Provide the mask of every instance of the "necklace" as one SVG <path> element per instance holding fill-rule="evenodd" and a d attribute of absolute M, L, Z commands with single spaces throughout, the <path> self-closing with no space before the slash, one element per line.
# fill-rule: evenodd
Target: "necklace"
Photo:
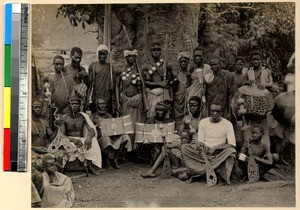
<path fill-rule="evenodd" d="M 131 74 L 131 72 L 134 66 L 130 66 L 132 67 L 127 68 L 127 72 L 123 71 L 125 72 L 122 72 L 122 80 L 127 80 Z"/>

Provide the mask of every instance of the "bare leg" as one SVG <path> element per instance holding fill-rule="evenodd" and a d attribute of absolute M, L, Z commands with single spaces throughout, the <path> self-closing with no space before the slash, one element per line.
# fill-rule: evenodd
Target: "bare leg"
<path fill-rule="evenodd" d="M 156 160 L 154 164 L 150 170 L 144 174 L 142 174 L 140 175 L 144 178 L 152 178 L 156 177 L 156 174 L 155 173 L 160 164 L 163 162 L 164 158 L 163 159 L 163 154 L 161 153 Z"/>

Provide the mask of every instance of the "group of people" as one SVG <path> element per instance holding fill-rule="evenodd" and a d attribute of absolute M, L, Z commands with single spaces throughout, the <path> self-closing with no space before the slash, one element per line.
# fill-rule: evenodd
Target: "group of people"
<path fill-rule="evenodd" d="M 244 138 L 242 142 L 236 142 L 236 125 L 239 120 L 244 120 L 243 116 L 236 116 L 231 108 L 231 102 L 234 95 L 241 86 L 255 86 L 261 90 L 267 89 L 272 92 L 280 92 L 273 83 L 271 71 L 262 65 L 262 59 L 260 51 L 253 51 L 250 56 L 251 69 L 245 68 L 244 58 L 239 57 L 235 59 L 234 72 L 222 70 L 220 58 L 212 58 L 208 64 L 204 64 L 204 52 L 202 48 L 196 47 L 191 55 L 187 52 L 179 52 L 177 59 L 179 63 L 179 69 L 161 57 L 161 47 L 159 42 L 153 42 L 150 49 L 151 57 L 140 67 L 137 61 L 138 51 L 131 48 L 123 51 L 126 62 L 123 69 L 114 70 L 113 66 L 106 61 L 110 53 L 107 46 L 103 45 L 98 46 L 96 53 L 98 58 L 98 62 L 92 62 L 87 71 L 80 64 L 83 54 L 81 49 L 77 47 L 71 48 L 71 63 L 65 66 L 64 58 L 58 55 L 53 58 L 54 74 L 45 77 L 45 95 L 47 100 L 33 99 L 32 104 L 32 179 L 34 188 L 38 191 L 44 207 L 50 206 L 47 187 L 57 185 L 51 177 L 55 176 L 55 182 L 63 183 L 69 186 L 69 181 L 58 181 L 67 179 L 63 174 L 69 162 L 80 161 L 88 172 L 97 175 L 102 167 L 102 154 L 107 168 L 119 169 L 118 160 L 119 154 L 125 150 L 129 152 L 136 149 L 135 158 L 144 153 L 144 145 L 137 145 L 134 140 L 135 134 L 126 134 L 110 136 L 102 135 L 100 123 L 102 119 L 106 119 L 130 115 L 132 123 L 161 124 L 175 122 L 176 133 L 168 136 L 167 151 L 162 151 L 162 143 L 152 144 L 150 150 L 151 169 L 140 175 L 145 178 L 152 178 L 158 176 L 157 170 L 168 154 L 173 166 L 172 174 L 182 180 L 192 181 L 195 177 L 204 175 L 210 169 L 217 174 L 216 179 L 220 185 L 229 184 L 233 176 L 240 180 L 244 180 L 251 171 L 247 165 L 253 157 L 258 166 L 257 176 L 265 179 L 264 175 L 279 159 L 278 151 L 271 152 L 270 141 L 263 140 L 263 136 L 270 135 L 263 119 L 257 123 L 251 124 L 251 135 Z M 54 116 L 51 120 L 43 118 L 43 107 L 50 107 L 49 116 Z M 54 159 L 59 172 L 54 173 L 48 170 Z M 68 189 L 68 195 L 73 195 L 69 187 L 59 189 Z M 53 205 L 66 205 L 59 202 Z"/>

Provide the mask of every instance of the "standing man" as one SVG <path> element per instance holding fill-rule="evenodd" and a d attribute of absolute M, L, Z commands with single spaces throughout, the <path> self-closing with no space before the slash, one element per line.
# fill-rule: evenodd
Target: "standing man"
<path fill-rule="evenodd" d="M 138 54 L 137 50 L 134 49 L 124 50 L 124 58 L 126 59 L 127 63 L 124 69 L 118 72 L 117 71 L 116 88 L 116 95 L 117 109 L 121 116 L 131 115 L 133 124 L 136 122 L 144 122 L 143 103 L 142 89 L 141 76 L 138 71 L 135 61 L 136 57 Z"/>
<path fill-rule="evenodd" d="M 156 42 L 151 44 L 151 57 L 146 64 L 142 66 L 142 71 L 145 78 L 147 90 L 147 97 L 149 106 L 149 110 L 147 114 L 147 119 L 155 115 L 155 106 L 157 102 L 164 100 L 172 100 L 169 82 L 172 80 L 172 68 L 171 64 L 166 61 L 167 60 L 161 58 L 161 48 L 160 43 Z"/>
<path fill-rule="evenodd" d="M 211 103 L 210 110 L 210 117 L 204 119 L 200 121 L 198 131 L 198 141 L 195 141 L 190 144 L 182 145 L 182 152 L 188 171 L 186 175 L 189 176 L 200 175 L 204 175 L 206 171 L 205 161 L 202 154 L 198 151 L 203 149 L 207 157 L 211 164 L 212 168 L 217 170 L 219 184 L 222 185 L 226 183 L 230 185 L 230 178 L 234 163 L 234 159 L 236 155 L 236 151 L 234 148 L 236 145 L 235 137 L 233 128 L 232 123 L 222 117 L 223 105 L 221 101 L 215 101 Z"/>
<path fill-rule="evenodd" d="M 90 87 L 88 93 L 89 91 L 89 97 L 91 94 L 91 99 L 92 105 L 90 108 L 93 114 L 94 113 L 95 113 L 97 109 L 96 103 L 96 99 L 101 98 L 105 99 L 106 103 L 106 107 L 108 108 L 107 112 L 113 115 L 112 110 L 112 100 L 113 88 L 114 72 L 112 68 L 110 66 L 111 64 L 107 62 L 106 61 L 109 51 L 108 47 L 107 46 L 103 44 L 98 46 L 96 54 L 98 59 L 98 61 L 97 62 L 93 62 L 90 65 L 88 70 L 89 74 Z"/>
<path fill-rule="evenodd" d="M 232 97 L 238 89 L 244 84 L 245 80 L 245 75 L 244 70 L 245 72 L 244 63 L 244 59 L 242 57 L 238 57 L 235 59 L 234 72 L 232 73 L 233 77 L 233 83 L 230 92 Z"/>
<path fill-rule="evenodd" d="M 270 90 L 272 88 L 273 84 L 273 80 L 272 76 L 271 71 L 263 66 L 262 67 L 261 54 L 259 51 L 253 51 L 250 56 L 251 60 L 252 67 L 249 70 L 245 76 L 246 76 L 246 80 L 245 84 L 248 85 L 255 84 L 260 89 L 266 89 L 266 88 Z"/>
<path fill-rule="evenodd" d="M 207 116 L 206 97 L 206 85 L 204 80 L 204 76 L 208 73 L 212 73 L 212 71 L 209 65 L 204 63 L 204 52 L 202 48 L 200 47 L 196 47 L 193 52 L 193 56 L 194 64 L 191 68 L 190 71 L 190 83 L 188 89 L 187 88 L 186 104 L 188 104 L 189 99 L 194 96 L 197 96 L 202 99 L 203 108 L 202 111 L 205 116 Z"/>
<path fill-rule="evenodd" d="M 209 73 L 205 75 L 206 89 L 207 108 L 208 107 L 210 107 L 212 102 L 216 100 L 222 101 L 224 105 L 222 108 L 223 117 L 227 118 L 225 119 L 230 119 L 230 105 L 229 101 L 230 97 L 230 88 L 232 85 L 232 80 L 233 82 L 232 76 L 229 72 L 225 70 L 221 70 L 220 62 L 220 58 L 212 58 L 210 61 L 210 66 L 213 73 Z"/>
<path fill-rule="evenodd" d="M 86 103 L 87 99 L 87 88 L 88 90 L 90 84 L 89 81 L 88 74 L 85 69 L 85 68 L 80 65 L 82 57 L 82 50 L 78 47 L 72 47 L 70 55 L 71 59 L 71 63 L 65 66 L 66 72 L 69 75 L 73 78 L 74 82 L 75 82 L 73 91 L 72 96 L 76 95 L 81 98 L 83 103 L 82 105 L 83 107 Z"/>
<path fill-rule="evenodd" d="M 52 98 L 51 102 L 53 102 L 58 109 L 58 113 L 62 114 L 68 106 L 69 101 L 69 97 L 70 97 L 74 87 L 75 83 L 72 76 L 67 74 L 65 69 L 64 66 L 64 59 L 61 55 L 57 55 L 53 58 L 54 74 L 51 74 L 44 79 L 45 82 L 49 82 L 50 86 L 50 90 L 52 94 Z"/>
<path fill-rule="evenodd" d="M 174 108 L 175 126 L 176 130 L 178 130 L 180 126 L 182 120 L 185 114 L 184 112 L 186 105 L 186 99 L 187 89 L 189 81 L 189 76 L 188 67 L 190 58 L 190 54 L 187 52 L 180 52 L 178 55 L 178 59 L 180 68 L 178 70 L 175 74 L 177 79 L 174 81 L 176 81 L 173 86 L 173 94 Z"/>

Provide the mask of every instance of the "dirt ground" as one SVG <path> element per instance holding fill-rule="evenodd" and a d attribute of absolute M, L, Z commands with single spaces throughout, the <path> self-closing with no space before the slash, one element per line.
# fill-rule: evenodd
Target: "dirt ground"
<path fill-rule="evenodd" d="M 148 170 L 148 166 L 144 164 L 129 163 L 121 165 L 121 169 L 115 170 L 104 170 L 97 176 L 92 175 L 85 177 L 83 172 L 73 172 L 68 174 L 72 179 L 76 195 L 76 200 L 75 207 L 87 208 L 88 207 L 295 207 L 295 175 L 294 170 L 280 169 L 274 169 L 284 176 L 280 178 L 272 174 L 267 173 L 267 177 L 272 181 L 268 182 L 261 181 L 251 184 L 235 182 L 234 180 L 230 186 L 219 186 L 207 187 L 205 180 L 198 180 L 190 184 L 173 177 L 169 179 L 160 179 L 159 177 L 150 179 L 143 179 L 139 174 Z"/>

